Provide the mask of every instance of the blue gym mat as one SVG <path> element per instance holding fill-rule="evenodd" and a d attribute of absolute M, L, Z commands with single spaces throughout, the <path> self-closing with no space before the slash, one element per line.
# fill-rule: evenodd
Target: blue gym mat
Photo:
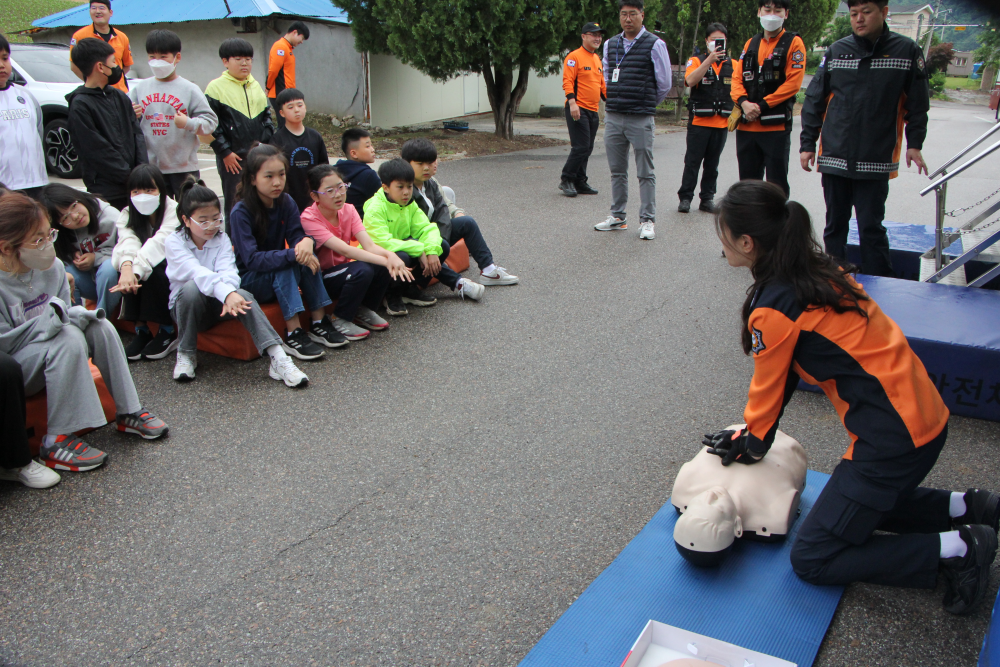
<path fill-rule="evenodd" d="M 619 667 L 647 622 L 651 619 L 794 662 L 800 667 L 811 667 L 843 592 L 843 587 L 816 587 L 802 581 L 792 572 L 789 556 L 795 532 L 830 476 L 809 470 L 801 504 L 802 512 L 785 542 L 773 544 L 740 541 L 719 569 L 699 569 L 684 561 L 674 546 L 673 531 L 677 513 L 668 501 L 630 543 L 567 610 L 521 662 L 519 667 Z"/>
<path fill-rule="evenodd" d="M 1000 667 L 1000 596 L 999 594 L 992 611 L 991 621 L 986 634 L 978 662 L 978 667 Z"/>

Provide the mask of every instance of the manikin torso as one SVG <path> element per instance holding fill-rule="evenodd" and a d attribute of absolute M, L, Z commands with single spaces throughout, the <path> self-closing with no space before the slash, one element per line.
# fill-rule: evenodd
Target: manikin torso
<path fill-rule="evenodd" d="M 801 494 L 804 489 L 807 466 L 807 457 L 801 444 L 779 430 L 769 451 L 763 459 L 752 465 L 736 463 L 723 467 L 720 457 L 709 453 L 706 446 L 693 459 L 682 466 L 675 480 L 671 498 L 672 504 L 683 513 L 690 502 L 713 487 L 723 487 L 731 497 L 742 525 L 743 534 L 750 537 L 775 538 L 786 535 L 795 518 Z"/>

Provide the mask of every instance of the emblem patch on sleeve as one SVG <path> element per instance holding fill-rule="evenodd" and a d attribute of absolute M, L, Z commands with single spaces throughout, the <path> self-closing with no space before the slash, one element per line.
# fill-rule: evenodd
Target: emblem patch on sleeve
<path fill-rule="evenodd" d="M 751 350 L 756 356 L 766 349 L 766 347 L 762 339 L 762 332 L 758 329 L 751 327 L 752 346 Z"/>
<path fill-rule="evenodd" d="M 805 58 L 803 52 L 799 51 L 795 51 L 791 56 L 792 62 L 802 62 Z"/>
<path fill-rule="evenodd" d="M 285 51 L 280 49 L 276 51 L 276 52 L 278 56 L 283 56 L 285 55 Z"/>
<path fill-rule="evenodd" d="M 924 59 L 922 56 L 917 58 L 917 66 L 920 71 L 924 71 L 925 65 Z"/>
<path fill-rule="evenodd" d="M 571 59 L 567 61 L 567 66 L 571 67 L 575 67 L 576 65 L 576 61 Z"/>

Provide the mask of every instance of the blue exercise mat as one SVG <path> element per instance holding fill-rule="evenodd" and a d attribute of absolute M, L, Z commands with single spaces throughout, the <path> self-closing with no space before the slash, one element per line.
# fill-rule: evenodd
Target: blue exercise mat
<path fill-rule="evenodd" d="M 978 662 L 978 667 L 1000 667 L 1000 595 L 998 595 L 992 612 L 991 621 L 986 634 Z"/>
<path fill-rule="evenodd" d="M 522 661 L 519 667 L 619 667 L 649 619 L 655 620 L 797 663 L 799 667 L 811 667 L 843 592 L 843 587 L 818 587 L 803 582 L 792 572 L 789 556 L 796 531 L 830 476 L 809 470 L 801 504 L 802 512 L 785 542 L 770 544 L 740 540 L 719 569 L 699 569 L 686 562 L 674 547 L 673 532 L 677 514 L 670 502 L 664 505 L 633 540 L 568 609 Z"/>

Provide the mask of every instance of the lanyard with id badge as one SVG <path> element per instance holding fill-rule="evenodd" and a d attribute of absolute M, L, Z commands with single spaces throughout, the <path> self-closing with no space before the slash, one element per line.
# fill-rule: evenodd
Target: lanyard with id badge
<path fill-rule="evenodd" d="M 620 72 L 620 64 L 627 56 L 629 48 L 626 51 L 619 60 L 619 47 L 623 44 L 625 37 L 621 36 L 615 46 L 615 67 L 612 73 L 610 81 L 613 83 L 618 83 Z M 638 34 L 636 38 L 632 43 L 633 47 L 638 38 Z"/>

